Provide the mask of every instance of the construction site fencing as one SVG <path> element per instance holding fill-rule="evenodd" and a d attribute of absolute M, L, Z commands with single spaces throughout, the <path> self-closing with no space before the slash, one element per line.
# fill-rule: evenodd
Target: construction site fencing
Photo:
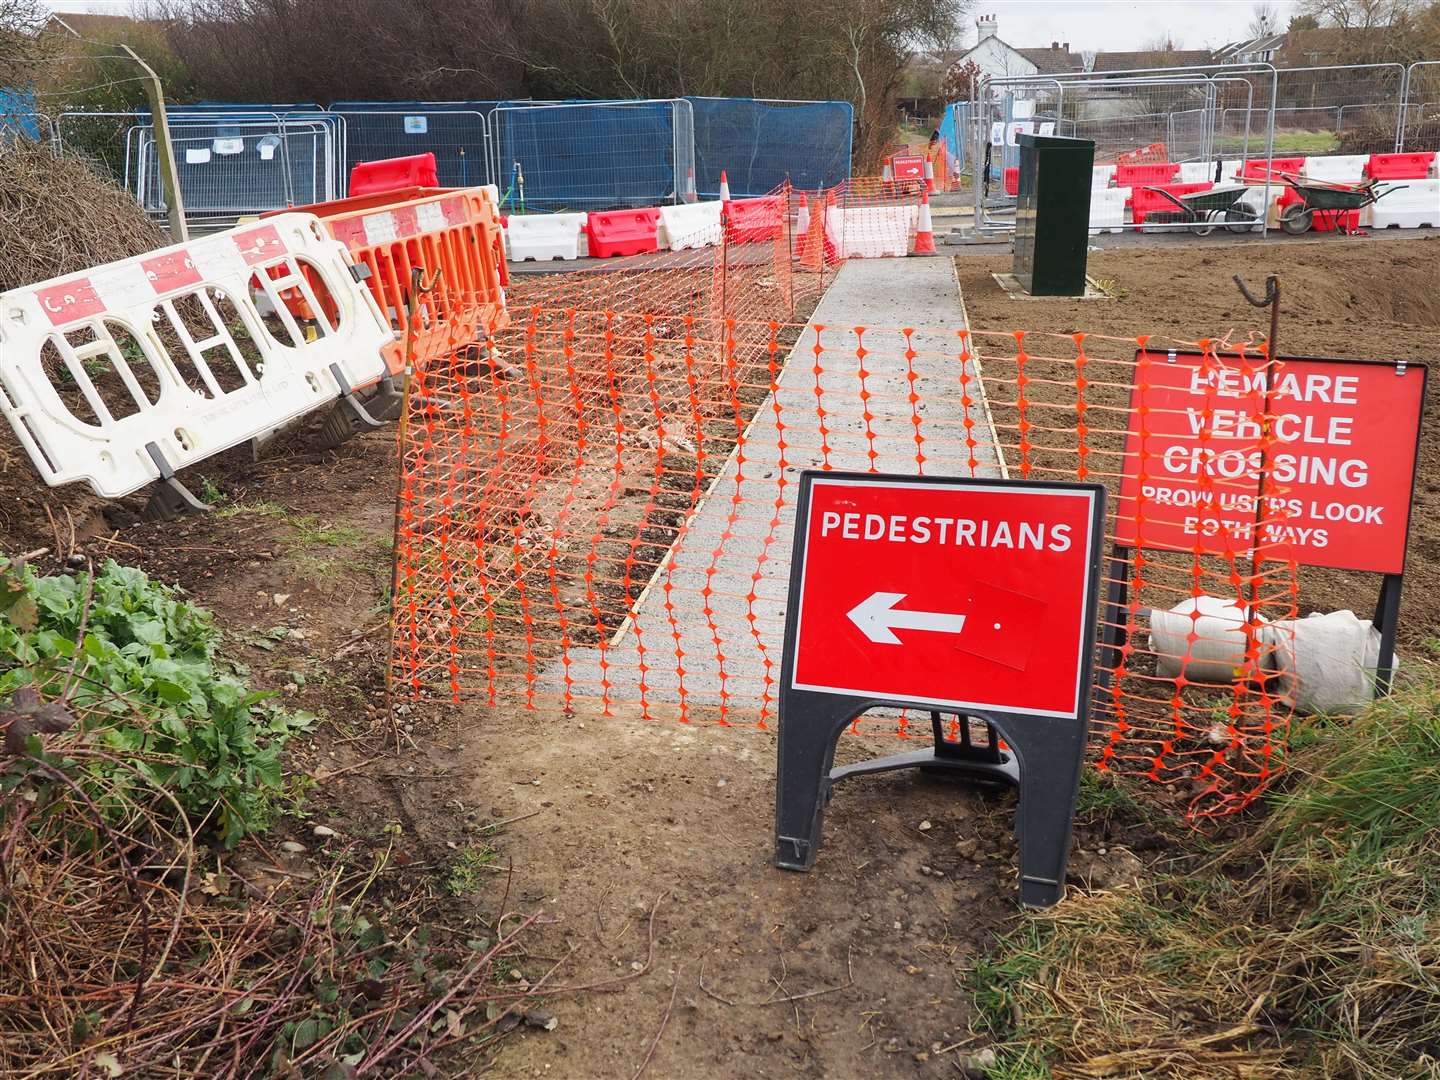
<path fill-rule="evenodd" d="M 835 186 L 850 176 L 854 119 L 852 106 L 847 102 L 688 97 L 693 110 L 695 190 L 702 199 L 719 198 L 721 173 L 725 171 L 732 195 L 763 195 L 788 180 L 799 191 Z"/>
<path fill-rule="evenodd" d="M 1406 93 L 1396 151 L 1413 150 L 1440 149 L 1440 60 L 1418 62 L 1412 65 L 1406 71 Z"/>
<path fill-rule="evenodd" d="M 495 182 L 493 175 L 489 118 L 499 101 L 476 101 L 455 103 L 404 102 L 336 102 L 329 110 L 343 119 L 343 175 L 346 179 L 357 163 L 427 153 L 435 154 L 439 184 L 446 187 L 471 187 Z"/>
<path fill-rule="evenodd" d="M 644 101 L 501 104 L 490 115 L 493 152 L 492 179 L 502 191 L 512 192 L 507 205 L 521 211 L 602 210 L 692 201 L 694 197 L 694 132 L 691 102 L 680 98 Z"/>
<path fill-rule="evenodd" d="M 1249 802 L 1282 767 L 1291 708 L 1266 681 L 1284 634 L 1261 632 L 1297 609 L 1296 563 L 1270 532 L 1283 501 L 1264 468 L 1204 478 L 1204 496 L 1216 505 L 1248 505 L 1262 540 L 1178 550 L 1148 525 L 1145 479 L 1170 465 L 1145 457 L 1146 389 L 1166 366 L 1159 340 L 942 326 L 870 327 L 831 323 L 812 315 L 828 284 L 845 270 L 841 239 L 800 223 L 814 205 L 842 208 L 887 195 L 885 182 L 861 179 L 846 191 L 776 193 L 776 224 L 710 248 L 639 257 L 606 269 L 517 279 L 510 295 L 510 327 L 491 332 L 487 344 L 503 362 L 478 373 L 443 364 L 415 373 L 403 427 L 390 674 L 393 696 L 762 729 L 775 725 L 790 547 L 800 469 L 853 470 L 904 474 L 1105 481 L 1117 495 L 1126 476 L 1140 484 L 1128 501 L 1111 497 L 1110 535 L 1123 525 L 1134 546 L 1113 549 L 1109 588 L 1128 587 L 1122 602 L 1108 606 L 1093 729 L 1096 767 L 1174 786 L 1194 815 L 1226 813 Z M 1165 656 L 1145 632 L 1148 611 L 1194 602 L 1203 595 L 1225 600 L 1238 614 L 1219 634 L 1201 624 Z M 1263 391 L 1215 400 L 1195 422 L 1196 461 L 1237 406 L 1267 420 Z M 1172 343 L 1202 352 L 1207 372 L 1240 363 L 1272 369 L 1261 345 L 1202 340 Z M 856 733 L 929 738 L 927 715 L 893 708 L 862 716 Z M 1199 683 L 1187 661 L 1206 646 L 1221 648 L 1238 677 L 1216 684 Z M 1271 437 L 1260 433 L 1242 454 L 1264 455 Z M 973 529 L 955 525 L 952 543 L 967 543 Z"/>

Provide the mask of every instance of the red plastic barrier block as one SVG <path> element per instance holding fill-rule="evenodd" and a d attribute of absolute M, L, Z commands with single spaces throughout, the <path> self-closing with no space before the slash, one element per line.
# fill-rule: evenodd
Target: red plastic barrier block
<path fill-rule="evenodd" d="M 1267 173 L 1285 173 L 1298 174 L 1304 170 L 1305 157 L 1287 157 L 1283 158 L 1248 160 L 1244 162 L 1241 173 L 1242 178 L 1265 180 Z"/>
<path fill-rule="evenodd" d="M 1327 232 L 1334 231 L 1338 228 L 1345 232 L 1353 232 L 1358 230 L 1360 226 L 1360 210 L 1344 211 L 1316 211 L 1312 213 L 1312 230 L 1316 232 Z"/>
<path fill-rule="evenodd" d="M 1162 163 L 1117 164 L 1115 174 L 1115 187 L 1132 187 L 1166 185 L 1174 180 L 1180 169 L 1179 163 L 1160 162 Z"/>
<path fill-rule="evenodd" d="M 1004 169 L 1003 181 L 1004 185 L 1004 189 L 1007 194 L 1013 196 L 1018 195 L 1019 167 L 1009 167 Z"/>
<path fill-rule="evenodd" d="M 1384 180 L 1423 179 L 1427 178 L 1435 162 L 1437 152 L 1408 152 L 1405 153 L 1377 154 L 1371 155 L 1364 168 L 1364 173 L 1367 177 Z"/>
<path fill-rule="evenodd" d="M 778 195 L 749 199 L 733 200 L 725 204 L 723 211 L 727 240 L 731 243 L 755 243 L 773 240 L 781 233 L 783 226 L 783 201 Z"/>
<path fill-rule="evenodd" d="M 917 155 L 897 155 L 891 158 L 892 175 L 895 180 L 924 180 L 924 157 Z"/>
<path fill-rule="evenodd" d="M 586 231 L 588 238 L 588 252 L 591 257 L 605 258 L 654 252 L 658 250 L 657 230 L 660 213 L 657 207 L 629 210 L 587 213 Z"/>
<path fill-rule="evenodd" d="M 1135 225 L 1143 224 L 1147 216 L 1152 213 L 1181 213 L 1180 208 L 1156 191 L 1136 187 L 1132 193 L 1132 220 Z M 1197 183 L 1151 185 L 1176 196 L 1182 196 L 1207 191 L 1213 188 L 1215 184 L 1208 182 L 1195 182 Z"/>
<path fill-rule="evenodd" d="M 350 197 L 393 191 L 408 188 L 434 188 L 439 186 L 435 155 L 427 152 L 423 154 L 357 163 L 352 169 L 349 185 Z"/>

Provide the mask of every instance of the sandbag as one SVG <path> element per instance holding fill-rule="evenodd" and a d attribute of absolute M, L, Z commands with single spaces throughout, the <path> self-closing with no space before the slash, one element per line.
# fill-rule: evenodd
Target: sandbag
<path fill-rule="evenodd" d="M 1329 613 L 1315 613 L 1303 619 L 1277 621 L 1260 630 L 1262 640 L 1273 649 L 1272 662 L 1280 674 L 1278 689 L 1297 710 L 1308 713 L 1346 711 L 1362 707 L 1373 700 L 1382 634 L 1369 621 L 1358 618 L 1352 611 L 1342 610 Z"/>
<path fill-rule="evenodd" d="M 1233 601 L 1211 596 L 1200 596 L 1182 601 L 1167 611 L 1153 609 L 1150 613 L 1151 648 L 1157 657 L 1157 673 L 1164 677 L 1174 678 L 1182 675 L 1189 681 L 1221 683 L 1233 682 L 1246 665 L 1245 611 Z M 1192 643 L 1189 639 L 1193 628 L 1196 638 Z M 1259 623 L 1265 623 L 1263 616 L 1256 616 Z"/>

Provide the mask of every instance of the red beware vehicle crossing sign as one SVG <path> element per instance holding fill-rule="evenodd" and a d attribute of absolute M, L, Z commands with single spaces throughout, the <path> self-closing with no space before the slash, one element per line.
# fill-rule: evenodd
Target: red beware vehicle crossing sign
<path fill-rule="evenodd" d="M 1097 490 L 1090 486 L 987 484 L 820 476 L 812 480 L 799 565 L 792 688 L 952 709 L 997 710 L 1012 714 L 1073 717 L 1079 714 L 1081 673 L 1093 626 L 1091 566 L 1098 557 Z"/>
<path fill-rule="evenodd" d="M 1020 892 L 1023 903 L 1045 907 L 1061 899 L 1074 805 L 1085 748 L 1106 492 L 1099 485 L 809 472 L 801 474 L 781 680 L 775 838 L 777 866 L 805 871 L 815 864 L 825 806 L 837 781 L 870 773 L 917 767 L 1014 784 L 1021 789 L 1015 826 L 1020 848 Z M 835 745 L 840 735 L 864 710 L 888 706 L 928 708 L 935 736 L 935 748 L 833 768 Z M 983 746 L 971 734 L 977 724 L 986 730 Z"/>

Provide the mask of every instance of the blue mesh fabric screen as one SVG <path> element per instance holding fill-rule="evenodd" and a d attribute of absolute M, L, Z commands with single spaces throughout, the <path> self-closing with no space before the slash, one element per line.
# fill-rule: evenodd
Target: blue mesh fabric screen
<path fill-rule="evenodd" d="M 34 94 L 28 90 L 0 87 L 0 136 L 17 134 L 38 140 L 41 134 L 39 121 L 35 115 L 37 106 Z"/>
<path fill-rule="evenodd" d="M 949 103 L 945 109 L 944 114 L 939 130 L 941 140 L 946 144 L 951 156 L 951 160 L 957 171 L 964 167 L 966 160 L 966 133 L 968 129 L 969 103 Z"/>
<path fill-rule="evenodd" d="M 811 190 L 835 185 L 850 175 L 854 110 L 848 102 L 774 102 L 750 99 L 690 98 L 694 110 L 696 178 L 701 198 L 718 197 L 720 171 L 725 170 L 732 195 L 762 195 L 789 178 L 796 189 Z"/>
<path fill-rule="evenodd" d="M 586 211 L 649 206 L 674 201 L 676 194 L 674 104 L 668 101 L 654 102 L 501 106 L 493 116 L 493 131 L 497 146 L 497 183 L 502 191 L 512 190 L 508 205 L 518 206 L 522 197 L 515 167 L 523 177 L 523 199 L 526 209 Z"/>

